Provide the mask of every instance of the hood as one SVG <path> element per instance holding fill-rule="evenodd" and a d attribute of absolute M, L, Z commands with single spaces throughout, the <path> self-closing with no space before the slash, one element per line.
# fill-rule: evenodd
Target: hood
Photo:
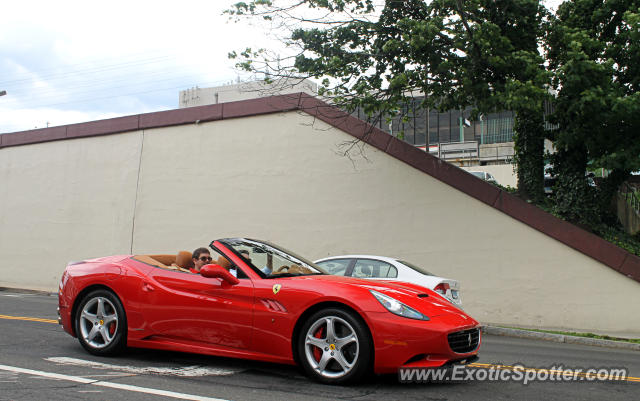
<path fill-rule="evenodd" d="M 397 281 L 391 281 L 371 280 L 347 277 L 328 275 L 320 275 L 316 276 L 308 276 L 294 277 L 291 279 L 307 279 L 316 281 L 321 288 L 321 283 L 328 283 L 333 289 L 334 294 L 341 294 L 340 287 L 348 287 L 365 292 L 372 290 L 388 295 L 430 317 L 451 313 L 469 318 L 465 312 L 455 306 L 435 292 L 427 288 L 415 284 Z M 375 306 L 377 311 L 379 303 L 371 294 L 364 294 L 373 300 L 371 304 Z M 322 292 L 326 295 L 330 293 L 327 289 Z"/>

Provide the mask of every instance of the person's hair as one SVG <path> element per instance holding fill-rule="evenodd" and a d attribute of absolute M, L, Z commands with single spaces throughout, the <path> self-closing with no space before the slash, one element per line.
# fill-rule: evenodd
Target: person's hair
<path fill-rule="evenodd" d="M 242 250 L 238 252 L 241 254 L 243 254 L 247 256 L 248 257 L 250 256 L 250 252 L 247 250 Z"/>
<path fill-rule="evenodd" d="M 201 254 L 205 253 L 206 254 L 210 254 L 210 251 L 206 248 L 202 247 L 195 249 L 192 255 L 192 258 L 197 259 L 199 258 Z"/>

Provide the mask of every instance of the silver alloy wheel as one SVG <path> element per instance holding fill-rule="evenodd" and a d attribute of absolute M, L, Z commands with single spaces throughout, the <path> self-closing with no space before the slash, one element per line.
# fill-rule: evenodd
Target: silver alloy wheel
<path fill-rule="evenodd" d="M 351 372 L 358 360 L 360 345 L 358 337 L 353 327 L 345 320 L 336 316 L 325 316 L 314 322 L 308 330 L 305 337 L 305 353 L 307 361 L 315 371 L 325 378 L 339 378 Z"/>
<path fill-rule="evenodd" d="M 81 334 L 88 345 L 95 348 L 103 348 L 111 344 L 118 330 L 118 318 L 117 311 L 113 303 L 109 299 L 102 297 L 96 297 L 89 300 L 82 309 L 79 323 Z"/>

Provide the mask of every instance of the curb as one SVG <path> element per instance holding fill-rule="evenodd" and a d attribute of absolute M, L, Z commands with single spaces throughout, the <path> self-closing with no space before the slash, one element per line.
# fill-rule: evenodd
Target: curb
<path fill-rule="evenodd" d="M 548 333 L 492 326 L 483 326 L 482 331 L 484 334 L 542 340 L 563 343 L 603 347 L 629 350 L 640 351 L 640 344 L 609 340 L 591 338 Z"/>

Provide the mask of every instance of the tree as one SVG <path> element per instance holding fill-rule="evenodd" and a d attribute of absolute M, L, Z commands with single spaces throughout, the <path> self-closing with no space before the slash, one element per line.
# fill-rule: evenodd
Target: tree
<path fill-rule="evenodd" d="M 237 3 L 229 14 L 261 16 L 271 21 L 278 21 L 290 31 L 289 44 L 300 49 L 289 66 L 275 70 L 275 75 L 310 77 L 321 79 L 320 95 L 331 96 L 333 102 L 350 113 L 358 107 L 369 116 L 394 114 L 406 109 L 414 92 L 425 94 L 421 107 L 445 110 L 474 107 L 474 116 L 507 109 L 515 112 L 515 148 L 520 190 L 524 197 L 541 200 L 543 184 L 543 103 L 548 96 L 547 86 L 549 82 L 538 48 L 545 11 L 538 0 L 433 0 L 385 1 L 383 6 L 376 8 L 371 0 L 314 0 L 287 2 L 255 0 L 248 3 Z M 273 59 L 269 60 L 264 50 L 254 51 L 248 49 L 241 54 L 240 66 L 249 71 L 261 71 L 257 66 L 274 65 Z M 302 8 L 306 13 L 296 14 Z"/>
<path fill-rule="evenodd" d="M 560 127 L 551 135 L 558 151 L 555 164 L 559 179 L 556 188 L 555 211 L 569 220 L 595 228 L 602 222 L 609 224 L 615 223 L 611 208 L 611 201 L 619 185 L 628 178 L 630 171 L 640 169 L 640 45 L 640 0 L 626 0 L 603 1 L 595 0 L 574 0 L 563 3 L 549 29 L 547 44 L 551 71 L 558 94 L 554 102 L 555 106 L 554 120 Z M 589 162 L 594 167 L 609 169 L 610 173 L 597 190 L 588 187 L 584 176 Z"/>

